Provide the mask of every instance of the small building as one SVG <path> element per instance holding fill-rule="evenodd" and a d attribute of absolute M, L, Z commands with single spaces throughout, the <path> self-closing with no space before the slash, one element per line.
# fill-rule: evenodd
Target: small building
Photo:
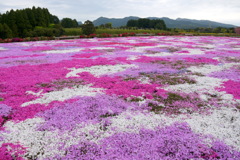
<path fill-rule="evenodd" d="M 234 30 L 236 34 L 240 35 L 240 27 L 236 27 Z"/>

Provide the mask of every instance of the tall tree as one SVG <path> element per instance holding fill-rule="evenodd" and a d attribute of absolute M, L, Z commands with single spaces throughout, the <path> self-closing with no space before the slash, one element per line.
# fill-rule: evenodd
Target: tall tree
<path fill-rule="evenodd" d="M 3 39 L 7 38 L 11 38 L 12 36 L 12 32 L 8 25 L 5 23 L 2 25 L 0 22 L 0 38 L 4 38 Z"/>
<path fill-rule="evenodd" d="M 127 27 L 137 27 L 138 25 L 138 20 L 129 20 L 127 23 Z"/>
<path fill-rule="evenodd" d="M 127 23 L 127 27 L 131 27 L 146 28 L 160 29 L 165 30 L 167 29 L 166 25 L 164 21 L 160 19 L 155 19 L 151 20 L 146 18 L 141 18 L 137 20 L 129 20 Z"/>
<path fill-rule="evenodd" d="M 29 21 L 32 27 L 34 28 L 34 25 L 35 27 L 37 23 L 32 9 L 28 8 L 27 7 L 26 12 L 28 16 Z"/>
<path fill-rule="evenodd" d="M 61 25 L 65 28 L 74 28 L 78 27 L 78 24 L 75 18 L 73 21 L 71 18 L 63 18 L 61 21 Z"/>
<path fill-rule="evenodd" d="M 14 10 L 10 10 L 9 14 L 7 16 L 7 20 L 5 22 L 10 28 L 12 31 L 12 35 L 14 36 L 18 36 L 18 28 L 16 24 L 16 12 Z"/>
<path fill-rule="evenodd" d="M 52 26 L 49 24 L 59 24 L 59 20 L 57 16 L 51 15 L 48 10 L 49 9 L 37 7 L 39 8 L 37 8 L 33 6 L 32 8 L 28 8 L 19 10 L 13 10 L 7 11 L 7 12 L 0 15 L 0 22 L 2 25 L 2 29 L 4 23 L 9 27 L 12 33 L 6 35 L 10 35 L 16 37 L 20 36 L 21 37 L 29 36 L 34 35 L 33 33 L 36 27 L 39 28 L 46 28 Z M 49 29 L 44 29 L 40 32 L 43 33 L 46 35 L 52 35 L 48 33 L 53 32 Z M 62 33 L 62 31 L 58 31 L 58 29 L 54 28 L 51 29 L 55 31 L 61 33 Z M 41 31 L 38 30 L 35 32 L 39 32 Z M 74 23 L 76 23 L 75 20 Z M 7 28 L 6 25 L 5 28 Z M 10 33 L 9 30 L 8 33 Z M 47 33 L 44 32 L 49 32 Z M 39 35 L 41 34 L 36 34 Z"/>
<path fill-rule="evenodd" d="M 88 35 L 95 33 L 95 28 L 93 22 L 92 22 L 88 20 L 87 21 L 86 20 L 82 26 L 82 28 L 83 34 Z"/>
<path fill-rule="evenodd" d="M 50 15 L 50 22 L 55 24 L 59 24 L 60 22 L 59 18 L 58 17 L 54 15 Z"/>
<path fill-rule="evenodd" d="M 39 26 L 46 27 L 46 20 L 44 19 L 44 15 L 43 10 L 39 7 L 35 9 L 34 12 L 34 13 L 37 23 L 36 25 Z"/>
<path fill-rule="evenodd" d="M 45 25 L 47 28 L 50 24 L 50 14 L 48 10 L 49 9 L 43 8 L 42 11 L 43 9 L 43 14 L 45 21 Z"/>
<path fill-rule="evenodd" d="M 150 19 L 145 18 L 141 18 L 139 19 L 138 20 L 138 28 L 149 28 L 150 20 Z"/>

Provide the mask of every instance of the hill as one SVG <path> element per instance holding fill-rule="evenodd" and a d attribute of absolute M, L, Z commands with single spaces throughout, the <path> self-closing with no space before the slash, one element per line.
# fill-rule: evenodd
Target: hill
<path fill-rule="evenodd" d="M 175 28 L 188 29 L 192 29 L 200 27 L 209 28 L 215 28 L 219 27 L 230 28 L 237 27 L 235 26 L 230 24 L 226 24 L 218 22 L 207 20 L 201 20 L 189 19 L 183 18 L 171 19 L 167 17 L 161 17 L 163 18 L 155 17 L 148 17 L 146 18 L 153 19 L 161 19 L 165 21 L 165 23 L 168 28 Z M 112 18 L 100 17 L 92 22 L 95 24 L 93 25 L 97 26 L 107 23 L 112 23 L 112 26 L 115 27 L 125 26 L 127 24 L 128 20 L 134 19 L 135 20 L 140 18 L 141 17 L 130 16 L 129 17 L 121 18 Z"/>

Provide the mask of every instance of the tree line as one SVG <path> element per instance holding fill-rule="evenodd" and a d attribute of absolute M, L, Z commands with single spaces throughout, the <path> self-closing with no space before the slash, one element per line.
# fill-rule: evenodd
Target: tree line
<path fill-rule="evenodd" d="M 43 36 L 51 36 L 59 34 L 64 30 L 62 30 L 60 24 L 59 26 L 60 21 L 58 17 L 49 13 L 48 9 L 44 8 L 37 7 L 31 7 L 33 8 L 29 8 L 18 10 L 10 10 L 3 14 L 0 14 L 0 38 L 22 37 L 26 37 L 39 36 L 39 34 L 43 34 Z M 45 28 L 41 30 L 40 31 L 41 28 Z"/>
<path fill-rule="evenodd" d="M 79 27 L 79 25 L 76 19 L 67 18 L 63 18 L 61 21 L 61 23 L 62 27 L 67 28 L 75 28 Z"/>
<path fill-rule="evenodd" d="M 76 19 L 67 18 L 63 18 L 61 21 L 57 16 L 50 14 L 50 13 L 47 8 L 33 7 L 32 8 L 28 8 L 19 10 L 10 10 L 3 14 L 0 14 L 0 38 L 4 39 L 8 38 L 21 37 L 19 38 L 30 37 L 36 37 L 45 36 L 47 37 L 60 36 L 64 34 L 64 29 L 62 28 L 74 28 L 81 27 L 83 31 L 84 34 L 90 34 L 94 32 L 95 30 L 93 23 L 91 21 L 87 21 L 82 25 L 80 27 Z"/>
<path fill-rule="evenodd" d="M 60 36 L 64 34 L 64 32 L 63 28 L 75 28 L 79 27 L 79 25 L 76 19 L 67 18 L 63 18 L 61 21 L 57 16 L 50 14 L 50 13 L 47 8 L 33 7 L 32 8 L 28 8 L 19 10 L 13 10 L 13 9 L 3 14 L 0 13 L 0 38 L 5 39 L 5 38 L 20 37 L 32 37 L 45 36 L 49 37 L 56 36 Z"/>
<path fill-rule="evenodd" d="M 153 19 L 153 20 L 146 18 L 139 18 L 141 19 L 133 20 L 129 20 L 127 23 L 127 27 L 133 27 L 145 29 L 155 29 L 166 30 L 167 28 L 165 23 L 164 20 L 158 19 Z"/>

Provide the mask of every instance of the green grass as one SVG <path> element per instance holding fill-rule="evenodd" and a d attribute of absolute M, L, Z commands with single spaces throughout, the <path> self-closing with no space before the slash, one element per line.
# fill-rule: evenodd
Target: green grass
<path fill-rule="evenodd" d="M 181 31 L 177 32 L 171 31 L 147 29 L 96 29 L 96 30 L 95 34 L 99 35 L 104 34 L 102 33 L 109 34 L 115 36 L 119 35 L 117 34 L 128 33 L 137 33 L 135 34 L 146 33 L 152 34 L 163 33 L 179 34 L 186 35 L 184 34 L 189 34 L 195 36 L 221 36 L 236 37 L 240 37 L 240 35 L 238 35 L 234 33 L 205 33 L 193 32 Z M 82 30 L 81 28 L 64 28 L 65 32 L 65 34 L 63 35 L 70 36 L 76 36 L 83 35 Z"/>
<path fill-rule="evenodd" d="M 97 29 L 96 32 L 96 34 L 100 34 L 104 33 L 111 34 L 116 34 L 129 33 L 133 33 L 131 32 L 138 33 L 160 33 L 167 32 L 162 30 L 158 30 L 142 29 L 135 30 L 133 29 Z"/>
<path fill-rule="evenodd" d="M 84 34 L 82 33 L 82 29 L 80 28 L 64 28 L 65 32 L 65 35 L 72 36 L 76 36 Z"/>
<path fill-rule="evenodd" d="M 115 34 L 130 33 L 134 32 L 135 33 L 150 33 L 154 34 L 159 33 L 164 33 L 168 32 L 169 33 L 168 31 L 158 30 L 142 29 L 135 30 L 133 29 L 97 29 L 95 33 L 97 34 L 101 34 L 105 33 L 113 35 Z M 82 29 L 80 28 L 67 28 L 63 29 L 65 30 L 65 35 L 72 36 L 76 36 L 84 34 L 82 33 Z"/>

